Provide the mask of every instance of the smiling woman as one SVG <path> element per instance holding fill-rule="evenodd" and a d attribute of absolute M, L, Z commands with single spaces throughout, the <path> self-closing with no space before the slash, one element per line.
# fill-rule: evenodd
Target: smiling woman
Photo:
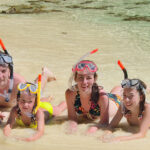
<path fill-rule="evenodd" d="M 107 125 L 109 122 L 109 118 L 110 116 L 114 116 L 117 111 L 118 107 L 120 103 L 120 96 L 115 94 L 120 92 L 117 91 L 121 91 L 121 87 L 117 87 L 112 90 L 112 93 L 106 93 L 103 88 L 102 86 L 98 86 L 96 82 L 97 78 L 97 73 L 96 73 L 98 69 L 96 65 L 93 61 L 85 60 L 83 60 L 78 63 L 75 66 L 72 70 L 73 72 L 74 80 L 76 83 L 73 88 L 67 90 L 66 93 L 66 98 L 68 109 L 68 117 L 70 121 L 69 130 L 66 132 L 71 133 L 77 130 L 77 126 L 78 118 L 79 115 L 88 120 L 94 120 L 98 118 L 100 119 L 100 123 L 96 126 L 94 126 L 89 129 L 88 129 L 87 133 L 91 133 L 95 132 L 98 128 L 99 126 L 103 125 Z"/>

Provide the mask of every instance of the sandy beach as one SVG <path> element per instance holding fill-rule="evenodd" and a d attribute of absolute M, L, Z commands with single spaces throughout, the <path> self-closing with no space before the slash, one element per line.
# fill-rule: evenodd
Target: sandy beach
<path fill-rule="evenodd" d="M 15 72 L 20 74 L 25 77 L 29 81 L 33 81 L 40 72 L 42 67 L 45 66 L 51 70 L 58 80 L 48 83 L 44 91 L 43 95 L 48 96 L 50 95 L 54 97 L 52 104 L 56 106 L 60 101 L 65 100 L 65 91 L 68 87 L 68 80 L 71 74 L 72 67 L 81 56 L 90 51 L 99 47 L 99 51 L 95 54 L 87 58 L 94 61 L 99 67 L 98 76 L 99 74 L 98 83 L 103 86 L 105 90 L 109 92 L 114 85 L 119 85 L 123 78 L 123 74 L 117 64 L 118 59 L 122 60 L 128 71 L 130 78 L 137 77 L 145 81 L 150 86 L 150 71 L 149 67 L 150 61 L 150 52 L 143 50 L 140 44 L 140 39 L 134 36 L 134 33 L 125 31 L 125 26 L 120 27 L 118 24 L 107 24 L 103 23 L 99 24 L 93 24 L 89 22 L 78 20 L 73 13 L 59 12 L 53 11 L 46 13 L 38 13 L 29 14 L 31 13 L 11 14 L 7 13 L 11 5 L 15 5 L 28 4 L 28 2 L 24 0 L 15 0 L 12 2 L 9 0 L 1 0 L 0 5 L 0 11 L 5 11 L 0 14 L 0 36 L 9 52 L 13 57 Z M 45 149 L 60 150 L 96 150 L 101 149 L 108 150 L 106 149 L 117 150 L 129 150 L 133 149 L 140 150 L 147 150 L 150 146 L 150 131 L 148 131 L 147 136 L 143 139 L 124 142 L 112 143 L 103 143 L 98 139 L 103 133 L 105 131 L 100 130 L 93 135 L 87 136 L 85 132 L 92 123 L 89 124 L 83 123 L 78 126 L 77 134 L 69 135 L 65 133 L 68 124 L 67 117 L 67 110 L 60 117 L 53 119 L 50 123 L 45 126 L 45 134 L 38 141 L 27 143 L 22 141 L 18 141 L 11 138 L 4 137 L 2 130 L 3 126 L 1 124 L 0 133 L 0 147 L 7 150 L 32 149 L 40 150 Z M 130 127 L 123 121 L 120 126 L 124 129 L 117 128 L 113 136 L 128 135 L 137 130 Z M 35 131 L 31 129 L 17 128 L 12 130 L 12 136 L 27 137 L 33 134 Z M 43 10 L 49 10 L 45 6 Z M 148 99 L 150 96 L 147 95 Z"/>

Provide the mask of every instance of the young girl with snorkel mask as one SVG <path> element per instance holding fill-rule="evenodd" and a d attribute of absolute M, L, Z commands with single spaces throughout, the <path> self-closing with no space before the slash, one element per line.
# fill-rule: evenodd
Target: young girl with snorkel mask
<path fill-rule="evenodd" d="M 96 83 L 97 77 L 97 71 L 98 69 L 96 65 L 93 61 L 85 60 L 80 60 L 72 69 L 73 75 L 72 75 L 71 79 L 75 81 L 75 85 L 72 86 L 72 81 L 70 80 L 71 83 L 71 87 L 66 91 L 66 100 L 68 109 L 69 127 L 67 131 L 67 133 L 71 133 L 77 130 L 77 125 L 80 117 L 81 119 L 94 120 L 98 118 L 100 119 L 100 120 L 97 126 L 94 126 L 88 129 L 87 133 L 92 133 L 96 131 L 101 125 L 107 125 L 109 122 L 109 117 L 110 117 L 114 116 L 117 111 L 118 108 L 120 103 L 119 99 L 120 99 L 119 95 L 115 94 L 120 92 L 117 91 L 121 89 L 119 88 L 121 87 L 113 89 L 111 93 L 106 93 L 103 88 Z"/>
<path fill-rule="evenodd" d="M 105 132 L 101 139 L 105 142 L 120 141 L 130 140 L 142 138 L 145 136 L 147 131 L 148 131 L 150 124 L 150 103 L 149 105 L 146 101 L 146 88 L 147 88 L 145 83 L 139 79 L 129 79 L 127 78 L 122 81 L 121 85 L 123 89 L 123 99 L 116 114 L 110 123 L 108 129 L 109 127 L 109 130 Z M 124 136 L 114 137 L 112 135 L 112 130 L 116 127 L 117 127 L 123 116 L 124 116 L 129 124 L 130 125 L 139 127 L 139 130 L 135 133 L 128 136 Z"/>
<path fill-rule="evenodd" d="M 43 135 L 44 131 L 44 127 L 45 121 L 47 121 L 50 117 L 59 115 L 60 113 L 66 109 L 66 104 L 64 101 L 62 102 L 57 106 L 52 106 L 44 97 L 44 101 L 40 100 L 40 87 L 41 89 L 40 79 L 38 82 L 38 87 L 36 84 L 30 83 L 21 83 L 18 85 L 17 104 L 15 107 L 13 107 L 10 113 L 10 115 L 6 125 L 3 130 L 4 134 L 4 135 L 9 136 L 12 128 L 16 125 L 24 127 L 28 127 L 37 129 L 37 132 L 32 136 L 28 138 L 16 138 L 18 139 L 26 141 L 33 141 L 38 139 Z"/>

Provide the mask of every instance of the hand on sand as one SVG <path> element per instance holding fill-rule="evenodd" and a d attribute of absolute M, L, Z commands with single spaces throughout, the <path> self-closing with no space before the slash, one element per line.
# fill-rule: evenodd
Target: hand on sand
<path fill-rule="evenodd" d="M 34 141 L 29 138 L 25 138 L 15 137 L 15 139 L 23 141 L 28 141 L 26 142 Z"/>
<path fill-rule="evenodd" d="M 99 138 L 102 142 L 106 143 L 115 141 L 114 135 L 113 135 L 111 131 L 107 130 L 108 131 L 105 131 L 103 135 Z"/>
<path fill-rule="evenodd" d="M 94 126 L 90 127 L 86 132 L 85 135 L 91 135 L 95 133 L 98 129 L 98 127 Z"/>
<path fill-rule="evenodd" d="M 73 121 L 69 121 L 69 124 L 66 130 L 66 134 L 72 134 L 76 132 L 77 130 L 77 123 Z"/>

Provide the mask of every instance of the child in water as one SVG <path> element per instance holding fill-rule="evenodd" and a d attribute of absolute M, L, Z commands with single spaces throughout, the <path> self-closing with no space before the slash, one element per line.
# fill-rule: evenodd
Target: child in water
<path fill-rule="evenodd" d="M 145 90 L 146 92 L 146 86 L 144 82 L 138 79 L 124 79 L 121 84 L 123 89 L 123 100 L 120 106 L 119 107 L 118 111 L 114 118 L 112 120 L 109 126 L 110 131 L 107 131 L 105 135 L 103 135 L 102 140 L 103 141 L 105 142 L 120 141 L 130 140 L 137 139 L 145 137 L 150 125 L 150 104 L 147 103 L 146 100 Z M 114 137 L 110 136 L 111 130 L 116 127 L 119 123 L 123 116 L 126 117 L 128 123 L 133 126 L 137 126 L 139 127 L 139 131 L 138 132 L 128 136 L 124 136 Z"/>
<path fill-rule="evenodd" d="M 20 140 L 29 141 L 33 141 L 38 139 L 43 135 L 44 131 L 44 127 L 45 121 L 47 121 L 50 117 L 59 115 L 62 112 L 66 109 L 66 104 L 64 101 L 62 102 L 57 106 L 53 106 L 49 103 L 47 99 L 45 99 L 45 97 L 43 102 L 41 98 L 41 100 L 39 103 L 39 108 L 37 108 L 38 103 L 39 89 L 37 85 L 32 83 L 21 83 L 18 85 L 17 104 L 17 105 L 13 107 L 10 113 L 10 115 L 6 125 L 3 130 L 3 132 L 5 136 L 9 136 L 12 128 L 16 125 L 17 125 L 25 127 L 36 128 L 37 130 L 37 132 L 35 134 L 28 138 L 19 138 Z"/>

